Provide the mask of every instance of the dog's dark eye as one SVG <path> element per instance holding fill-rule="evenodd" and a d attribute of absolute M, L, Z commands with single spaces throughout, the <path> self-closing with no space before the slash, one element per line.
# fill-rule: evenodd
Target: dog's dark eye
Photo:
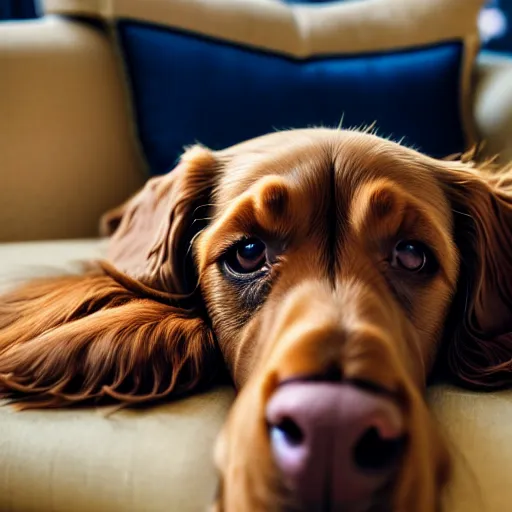
<path fill-rule="evenodd" d="M 250 238 L 242 241 L 235 245 L 235 246 L 226 260 L 226 264 L 234 271 L 238 273 L 252 273 L 262 268 L 266 261 L 266 244 L 257 238 Z"/>
<path fill-rule="evenodd" d="M 404 269 L 413 272 L 419 272 L 425 269 L 429 265 L 430 251 L 423 243 L 417 241 L 405 240 L 399 242 L 394 249 L 392 257 L 392 265 L 395 267 Z"/>

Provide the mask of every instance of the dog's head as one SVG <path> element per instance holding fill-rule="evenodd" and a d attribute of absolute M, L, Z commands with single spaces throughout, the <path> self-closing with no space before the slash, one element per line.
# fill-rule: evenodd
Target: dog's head
<path fill-rule="evenodd" d="M 382 510 L 382 502 L 394 510 L 429 512 L 438 507 L 438 491 L 448 477 L 449 460 L 421 396 L 438 354 L 442 355 L 441 365 L 459 380 L 472 385 L 494 387 L 509 384 L 512 367 L 512 173 L 460 161 L 438 161 L 370 134 L 320 129 L 274 133 L 216 153 L 197 146 L 186 152 L 175 171 L 153 180 L 122 209 L 108 219 L 108 225 L 117 227 L 110 244 L 110 263 L 158 300 L 170 301 L 187 309 L 190 323 L 200 318 L 207 328 L 194 330 L 194 344 L 182 346 L 179 360 L 194 359 L 179 379 L 197 381 L 197 375 L 211 371 L 201 364 L 202 336 L 213 336 L 237 387 L 241 391 L 217 445 L 216 458 L 222 477 L 218 501 L 219 510 L 246 511 L 321 507 L 348 510 Z M 319 446 L 315 437 L 337 437 L 346 439 L 345 443 Z M 333 424 L 318 433 L 323 413 Z M 355 459 L 335 470 L 334 466 L 344 456 Z M 337 418 L 331 418 L 335 404 L 342 404 Z M 187 321 L 180 322 L 186 340 Z"/>

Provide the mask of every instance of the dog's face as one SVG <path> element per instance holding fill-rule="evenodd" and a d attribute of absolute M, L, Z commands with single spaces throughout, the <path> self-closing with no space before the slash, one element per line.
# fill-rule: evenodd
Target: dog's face
<path fill-rule="evenodd" d="M 217 460 L 223 477 L 220 510 L 270 510 L 278 504 L 318 506 L 318 510 L 339 510 L 367 510 L 374 492 L 383 506 L 382 492 L 393 479 L 403 480 L 418 462 L 418 450 L 424 450 L 431 494 L 446 476 L 447 458 L 418 393 L 423 388 L 442 335 L 445 320 L 456 290 L 459 268 L 459 253 L 454 238 L 451 205 L 429 164 L 408 150 L 398 151 L 396 145 L 354 132 L 315 131 L 291 134 L 275 134 L 240 146 L 225 168 L 213 198 L 212 220 L 194 242 L 200 286 L 218 343 L 237 387 L 242 389 L 218 448 Z M 314 490 L 302 493 L 294 479 L 311 478 L 307 471 L 323 472 L 321 467 L 283 468 L 276 449 L 275 431 L 290 436 L 289 414 L 270 425 L 268 406 L 277 390 L 297 382 L 319 381 L 349 383 L 359 389 L 371 390 L 393 404 L 399 425 L 392 437 L 403 439 L 402 452 L 380 469 L 352 466 L 342 482 L 327 474 L 324 486 L 361 486 L 359 491 L 340 493 L 322 491 L 317 497 Z M 415 439 L 409 434 L 421 425 L 425 439 Z M 379 453 L 373 453 L 369 465 L 380 465 Z M 373 450 L 385 451 L 386 440 L 379 440 Z M 419 500 L 423 490 L 417 487 L 415 499 Z M 263 471 L 261 459 L 271 462 Z M 314 464 L 333 464 L 329 459 Z"/>
<path fill-rule="evenodd" d="M 383 388 L 393 388 L 397 383 L 382 381 L 385 376 L 353 374 L 350 368 L 351 339 L 360 337 L 370 326 L 377 344 L 384 343 L 407 363 L 403 370 L 420 386 L 432 364 L 448 310 L 456 290 L 460 255 L 454 237 L 451 205 L 439 181 L 426 163 L 406 150 L 397 153 L 396 145 L 354 132 L 311 131 L 303 133 L 279 133 L 241 145 L 224 169 L 214 195 L 210 223 L 195 240 L 194 246 L 201 289 L 217 340 L 237 386 L 241 387 L 252 374 L 258 357 L 269 357 L 277 349 L 275 336 L 282 337 L 292 328 L 296 336 L 289 350 L 313 329 L 324 331 L 325 342 L 336 346 L 309 348 L 319 355 L 301 360 L 292 356 L 279 365 L 277 380 L 284 380 L 302 375 L 319 375 L 334 371 L 346 378 L 377 379 Z"/>
<path fill-rule="evenodd" d="M 217 443 L 215 459 L 221 475 L 216 510 L 230 512 L 309 510 L 356 512 L 436 512 L 440 507 L 440 493 L 451 472 L 447 448 L 427 409 L 422 393 L 434 364 L 468 385 L 490 388 L 512 383 L 512 170 L 468 161 L 439 161 L 367 133 L 318 129 L 275 133 L 215 153 L 199 146 L 185 152 L 178 167 L 167 175 L 150 180 L 141 192 L 104 218 L 104 227 L 113 233 L 106 262 L 91 274 L 33 283 L 0 300 L 0 395 L 21 400 L 23 406 L 55 406 L 108 397 L 131 403 L 190 393 L 212 378 L 219 366 L 228 368 L 239 393 Z"/>

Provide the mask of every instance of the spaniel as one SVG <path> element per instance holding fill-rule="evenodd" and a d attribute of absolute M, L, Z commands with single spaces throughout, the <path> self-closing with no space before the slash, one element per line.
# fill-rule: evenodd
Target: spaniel
<path fill-rule="evenodd" d="M 215 459 L 221 477 L 214 510 L 230 512 L 286 511 L 405 512 L 434 512 L 439 509 L 441 492 L 451 473 L 448 448 L 427 407 L 423 394 L 433 369 L 473 387 L 492 389 L 508 385 L 512 380 L 512 171 L 467 160 L 437 160 L 369 133 L 342 130 L 312 129 L 274 133 L 216 152 L 197 145 L 187 150 L 172 173 L 151 179 L 138 194 L 103 218 L 103 228 L 111 234 L 105 261 L 91 262 L 82 274 L 32 281 L 0 298 L 0 393 L 20 407 L 54 407 L 111 400 L 129 404 L 181 397 L 207 387 L 227 369 L 239 393 L 216 444 Z"/>

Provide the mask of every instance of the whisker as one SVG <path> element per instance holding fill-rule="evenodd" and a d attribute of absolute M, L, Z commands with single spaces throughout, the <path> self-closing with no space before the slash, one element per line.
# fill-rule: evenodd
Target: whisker
<path fill-rule="evenodd" d="M 188 257 L 190 254 L 191 249 L 192 251 L 193 245 L 196 239 L 204 230 L 205 229 L 201 230 L 193 236 L 191 240 L 190 241 L 189 246 L 186 253 L 185 257 Z"/>
<path fill-rule="evenodd" d="M 193 215 L 195 215 L 199 209 L 204 208 L 213 207 L 217 206 L 213 203 L 205 203 L 207 204 L 202 204 L 196 207 L 193 211 Z"/>
<path fill-rule="evenodd" d="M 196 222 L 203 221 L 210 221 L 214 218 L 212 217 L 205 217 L 201 218 L 197 218 L 192 221 L 191 226 L 193 226 Z"/>
<path fill-rule="evenodd" d="M 473 216 L 468 213 L 457 210 L 453 208 L 452 207 L 452 212 L 456 214 L 464 216 L 470 218 L 472 220 L 474 220 Z"/>

